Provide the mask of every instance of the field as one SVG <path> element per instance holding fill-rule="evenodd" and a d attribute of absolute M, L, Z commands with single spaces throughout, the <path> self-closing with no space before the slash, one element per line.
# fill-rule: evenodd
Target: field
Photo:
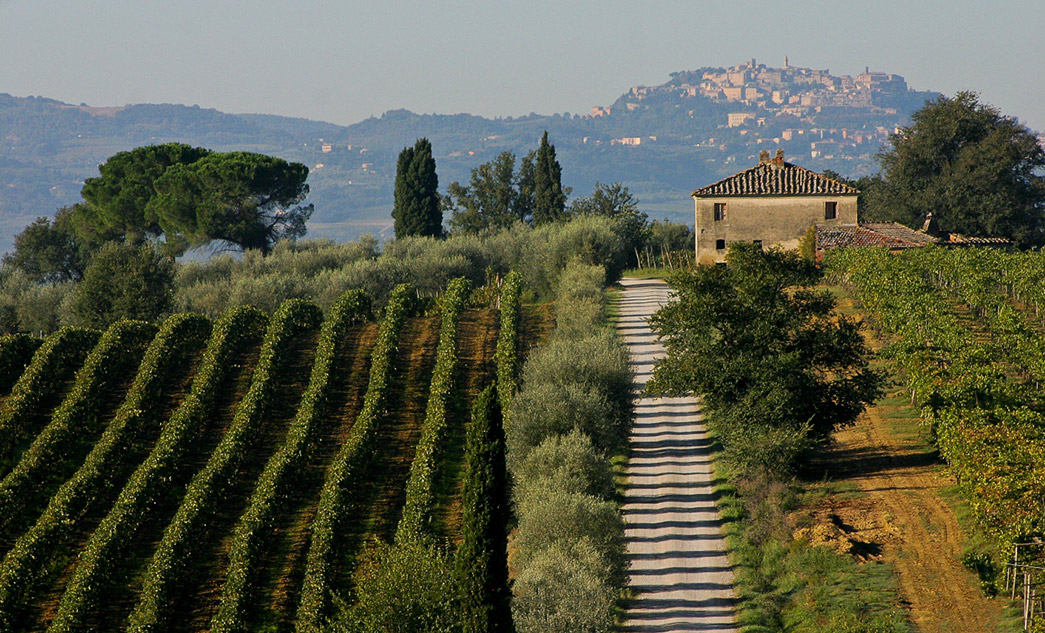
<path fill-rule="evenodd" d="M 376 321 L 363 294 L 351 291 L 323 315 L 313 304 L 290 299 L 272 317 L 251 308 L 235 308 L 213 322 L 197 315 L 174 315 L 157 327 L 133 322 L 119 322 L 102 335 L 84 330 L 61 330 L 41 343 L 0 344 L 0 360 L 18 367 L 18 379 L 0 384 L 0 498 L 6 510 L 0 522 L 0 630 L 85 631 L 313 630 L 335 613 L 335 598 L 348 598 L 355 566 L 374 540 L 389 541 L 412 529 L 451 546 L 460 541 L 465 428 L 474 398 L 499 375 L 495 354 L 502 323 L 494 292 L 492 306 L 473 302 L 470 285 L 460 279 L 437 300 L 422 306 L 411 287 L 400 287 Z M 537 337 L 550 326 L 546 314 L 524 309 L 517 329 L 523 337 Z"/>
<path fill-rule="evenodd" d="M 936 545 L 935 556 L 949 564 L 957 559 L 979 574 L 984 593 L 1002 592 L 1008 596 L 1023 592 L 1010 584 L 1015 545 L 1037 540 L 1045 527 L 1041 504 L 1045 445 L 1045 415 L 1040 391 L 1045 373 L 1045 261 L 1039 254 L 970 249 L 919 249 L 896 256 L 870 249 L 841 252 L 828 263 L 834 279 L 851 291 L 879 339 L 888 343 L 881 355 L 897 370 L 898 384 L 887 404 L 873 411 L 863 439 L 850 433 L 853 448 L 873 451 L 851 463 L 868 465 L 885 477 L 876 487 L 884 489 L 902 486 L 912 491 L 930 486 L 926 476 L 937 453 L 947 463 L 959 512 L 971 516 L 969 523 L 980 534 L 964 552 L 958 552 L 954 521 L 933 520 L 940 513 L 923 507 L 925 525 L 900 526 L 897 535 L 907 549 Z M 929 599 L 911 614 L 921 623 L 939 619 L 933 612 L 943 594 L 935 581 L 927 586 L 917 579 L 923 571 L 909 567 L 906 580 L 903 561 L 897 565 L 909 593 L 920 593 Z M 932 446 L 913 451 L 882 439 L 880 415 L 893 419 L 891 424 L 928 438 Z M 1020 550 L 1020 586 L 1025 572 L 1031 584 L 1040 582 L 1042 547 L 1034 544 Z M 958 608 L 949 615 L 974 622 L 987 611 L 981 608 L 974 614 Z M 876 486 L 867 473 L 851 472 L 851 478 L 862 486 Z M 917 432 L 909 420 L 895 420 L 898 411 L 919 420 Z M 1033 586 L 1026 593 L 1032 603 L 1042 601 Z M 945 589 L 961 592 L 960 583 L 945 583 Z M 886 449 L 876 460 L 872 452 Z"/>

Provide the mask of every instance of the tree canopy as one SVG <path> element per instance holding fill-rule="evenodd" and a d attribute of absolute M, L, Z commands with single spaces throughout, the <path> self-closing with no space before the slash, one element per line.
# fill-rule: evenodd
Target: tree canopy
<path fill-rule="evenodd" d="M 580 216 L 601 216 L 613 219 L 617 225 L 617 232 L 624 242 L 631 265 L 638 265 L 632 251 L 643 248 L 651 236 L 651 229 L 647 214 L 639 210 L 637 202 L 626 186 L 619 183 L 608 184 L 596 183 L 593 192 L 590 196 L 576 198 L 569 207 L 568 215 L 575 217 Z"/>
<path fill-rule="evenodd" d="M 559 221 L 564 218 L 566 196 L 561 183 L 561 168 L 556 158 L 554 146 L 549 143 L 547 130 L 542 136 L 536 155 L 533 180 L 534 192 L 533 223 L 537 225 L 547 222 Z"/>
<path fill-rule="evenodd" d="M 394 193 L 393 213 L 395 237 L 416 236 L 440 236 L 442 232 L 442 213 L 438 188 L 438 179 L 431 144 L 426 137 L 416 140 L 414 147 L 406 147 L 399 153 Z"/>
<path fill-rule="evenodd" d="M 176 143 L 143 147 L 115 154 L 99 167 L 100 176 L 87 179 L 82 191 L 83 201 L 59 212 L 59 218 L 80 245 L 92 250 L 110 240 L 135 245 L 158 241 L 167 254 L 180 254 L 190 247 L 200 246 L 216 240 L 243 249 L 259 249 L 266 254 L 279 239 L 299 237 L 305 233 L 305 223 L 313 211 L 312 205 L 298 206 L 308 194 L 307 167 L 278 158 L 250 152 L 220 153 Z"/>
<path fill-rule="evenodd" d="M 131 244 L 139 244 L 150 238 L 158 237 L 163 231 L 158 217 L 145 211 L 156 194 L 155 183 L 171 166 L 190 164 L 209 154 L 209 150 L 178 143 L 169 143 L 161 145 L 152 145 L 116 153 L 99 166 L 100 176 L 86 179 L 81 194 L 85 203 L 78 210 L 87 218 L 96 230 L 108 229 L 122 235 L 125 241 Z"/>
<path fill-rule="evenodd" d="M 942 230 L 973 235 L 1007 237 L 1024 246 L 1045 243 L 1042 232 L 1045 207 L 1045 179 L 1041 171 L 1045 164 L 1045 153 L 1032 132 L 1012 117 L 1004 116 L 994 107 L 981 103 L 973 92 L 959 92 L 952 98 L 941 96 L 912 115 L 913 123 L 892 136 L 892 146 L 878 155 L 882 169 L 881 180 L 870 192 L 869 215 L 878 219 L 890 219 L 918 228 L 930 211 Z"/>
<path fill-rule="evenodd" d="M 526 191 L 520 194 L 519 181 L 528 178 L 530 156 L 525 157 L 518 173 L 515 169 L 515 154 L 506 150 L 491 161 L 472 169 L 469 185 L 463 186 L 456 182 L 450 183 L 444 204 L 451 213 L 450 223 L 452 230 L 470 233 L 476 233 L 487 228 L 505 228 L 517 222 L 528 220 L 527 213 L 532 207 L 532 201 L 527 198 Z"/>
<path fill-rule="evenodd" d="M 146 244 L 135 246 L 111 242 L 101 248 L 92 258 L 73 294 L 71 311 L 82 326 L 104 329 L 114 321 L 126 318 L 150 321 L 169 311 L 172 305 L 174 268 L 170 259 L 162 256 L 151 246 Z"/>
<path fill-rule="evenodd" d="M 692 391 L 701 394 L 730 456 L 773 469 L 786 469 L 815 441 L 826 437 L 832 429 L 852 424 L 864 407 L 878 396 L 882 378 L 868 366 L 868 353 L 854 319 L 832 313 L 834 303 L 829 293 L 811 288 L 822 276 L 814 264 L 802 259 L 797 253 L 773 249 L 765 252 L 757 246 L 737 242 L 730 245 L 726 266 L 704 265 L 674 274 L 671 283 L 678 298 L 654 314 L 652 325 L 664 340 L 667 356 L 656 365 L 651 391 L 679 395 Z"/>
<path fill-rule="evenodd" d="M 154 183 L 156 194 L 145 210 L 148 217 L 156 217 L 169 242 L 173 236 L 191 246 L 199 246 L 216 240 L 244 249 L 257 249 L 267 254 L 273 245 L 281 239 L 301 237 L 306 231 L 305 223 L 313 212 L 313 205 L 296 206 L 308 195 L 308 168 L 299 163 L 290 163 L 280 158 L 249 152 L 211 153 L 193 163 L 172 166 Z"/>

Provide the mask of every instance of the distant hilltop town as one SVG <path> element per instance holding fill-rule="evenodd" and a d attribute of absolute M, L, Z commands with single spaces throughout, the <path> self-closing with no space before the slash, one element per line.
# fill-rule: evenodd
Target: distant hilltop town
<path fill-rule="evenodd" d="M 926 100 L 939 93 L 911 91 L 902 75 L 866 70 L 859 75 L 832 75 L 829 71 L 791 66 L 786 56 L 783 67 L 771 67 L 753 60 L 727 68 L 709 68 L 673 73 L 669 81 L 659 86 L 634 86 L 610 106 L 595 106 L 584 118 L 594 121 L 642 119 L 643 115 L 674 119 L 689 118 L 693 123 L 673 126 L 673 130 L 686 131 L 674 137 L 631 134 L 605 139 L 594 135 L 585 139 L 585 144 L 638 145 L 679 141 L 716 151 L 723 164 L 750 162 L 762 149 L 784 146 L 790 154 L 814 160 L 845 161 L 852 164 L 852 172 L 869 171 L 875 153 Z"/>
<path fill-rule="evenodd" d="M 755 59 L 729 68 L 675 73 L 672 81 L 660 86 L 634 86 L 625 96 L 624 106 L 630 111 L 639 108 L 642 100 L 656 93 L 671 93 L 691 97 L 701 96 L 716 101 L 761 109 L 781 115 L 805 116 L 824 113 L 825 108 L 864 108 L 884 114 L 897 115 L 897 101 L 905 101 L 910 91 L 904 78 L 897 74 L 866 71 L 854 77 L 849 75 L 835 76 L 828 71 L 790 66 L 786 57 L 784 67 L 776 68 L 757 63 Z M 593 118 L 612 114 L 613 107 L 594 106 L 590 114 Z"/>

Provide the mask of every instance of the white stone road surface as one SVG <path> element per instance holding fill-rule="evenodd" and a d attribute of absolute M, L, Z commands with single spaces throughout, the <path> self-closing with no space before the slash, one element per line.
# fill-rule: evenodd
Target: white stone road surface
<path fill-rule="evenodd" d="M 629 605 L 623 631 L 631 633 L 660 633 L 702 631 L 736 631 L 734 612 L 737 601 L 732 588 L 733 572 L 727 558 L 723 528 L 713 494 L 710 448 L 696 398 L 641 398 L 636 401 L 634 426 L 631 434 L 627 489 L 623 510 L 630 567 L 630 585 L 637 595 Z M 625 279 L 617 326 L 629 348 L 637 390 L 641 390 L 651 376 L 653 363 L 665 353 L 646 321 L 669 297 L 669 286 L 662 281 Z"/>

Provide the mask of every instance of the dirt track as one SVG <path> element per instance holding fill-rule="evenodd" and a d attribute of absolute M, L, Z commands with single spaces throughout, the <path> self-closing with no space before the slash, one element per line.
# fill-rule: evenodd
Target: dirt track
<path fill-rule="evenodd" d="M 630 567 L 630 586 L 637 596 L 629 605 L 623 632 L 735 631 L 733 579 L 712 484 L 709 444 L 695 398 L 638 399 L 630 443 L 631 453 L 627 467 L 628 483 L 623 510 Z M 654 360 L 664 353 L 645 321 L 668 297 L 668 285 L 662 281 L 625 279 L 617 326 L 630 350 L 637 388 L 641 389 L 649 378 Z"/>
<path fill-rule="evenodd" d="M 853 427 L 836 434 L 836 443 L 825 457 L 831 479 L 853 482 L 864 494 L 857 498 L 836 502 L 834 507 L 824 509 L 846 528 L 848 537 L 859 543 L 865 543 L 895 569 L 912 622 L 920 633 L 978 633 L 997 630 L 1002 602 L 987 600 L 977 586 L 975 577 L 960 564 L 964 536 L 953 511 L 941 497 L 941 489 L 953 483 L 934 454 L 916 437 L 903 435 L 891 429 L 885 420 L 901 411 L 898 406 L 883 405 L 871 408 Z"/>

